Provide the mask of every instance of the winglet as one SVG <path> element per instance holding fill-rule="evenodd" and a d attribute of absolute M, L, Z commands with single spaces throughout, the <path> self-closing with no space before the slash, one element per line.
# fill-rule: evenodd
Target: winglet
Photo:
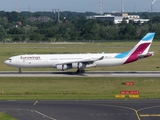
<path fill-rule="evenodd" d="M 104 56 L 100 57 L 98 60 L 97 58 L 97 62 L 99 60 L 103 60 L 104 58 Z"/>

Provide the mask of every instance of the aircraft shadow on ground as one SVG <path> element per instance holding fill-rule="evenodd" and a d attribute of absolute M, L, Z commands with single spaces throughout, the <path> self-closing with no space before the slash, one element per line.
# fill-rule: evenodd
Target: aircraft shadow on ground
<path fill-rule="evenodd" d="M 85 74 L 78 74 L 75 72 L 48 72 L 50 71 L 44 72 L 46 71 L 40 72 L 34 72 L 36 71 L 32 72 L 33 71 L 30 72 L 26 71 L 28 72 L 25 71 L 21 73 L 17 72 L 0 72 L 0 74 L 11 74 L 9 75 L 14 74 L 20 74 L 24 75 L 35 74 L 37 75 L 40 74 L 38 75 L 43 74 L 49 74 L 62 75 L 76 75 L 85 76 Z"/>

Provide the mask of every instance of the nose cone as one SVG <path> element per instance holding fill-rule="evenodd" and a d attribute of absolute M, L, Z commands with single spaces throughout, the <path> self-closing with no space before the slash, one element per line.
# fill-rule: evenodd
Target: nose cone
<path fill-rule="evenodd" d="M 7 64 L 8 64 L 8 60 L 5 60 L 4 63 Z"/>
<path fill-rule="evenodd" d="M 4 61 L 4 62 L 6 65 L 10 65 L 11 61 L 7 60 Z"/>

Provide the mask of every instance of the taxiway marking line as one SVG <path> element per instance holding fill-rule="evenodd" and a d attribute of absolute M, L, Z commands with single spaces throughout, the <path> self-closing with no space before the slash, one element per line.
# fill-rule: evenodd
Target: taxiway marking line
<path fill-rule="evenodd" d="M 33 105 L 35 105 L 39 102 L 37 101 L 39 100 L 35 101 Z"/>

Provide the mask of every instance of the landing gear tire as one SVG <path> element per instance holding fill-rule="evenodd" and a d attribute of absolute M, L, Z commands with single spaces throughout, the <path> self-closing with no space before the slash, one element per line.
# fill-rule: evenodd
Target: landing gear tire
<path fill-rule="evenodd" d="M 85 72 L 85 70 L 83 69 L 79 69 L 75 72 L 78 74 L 84 74 Z"/>

